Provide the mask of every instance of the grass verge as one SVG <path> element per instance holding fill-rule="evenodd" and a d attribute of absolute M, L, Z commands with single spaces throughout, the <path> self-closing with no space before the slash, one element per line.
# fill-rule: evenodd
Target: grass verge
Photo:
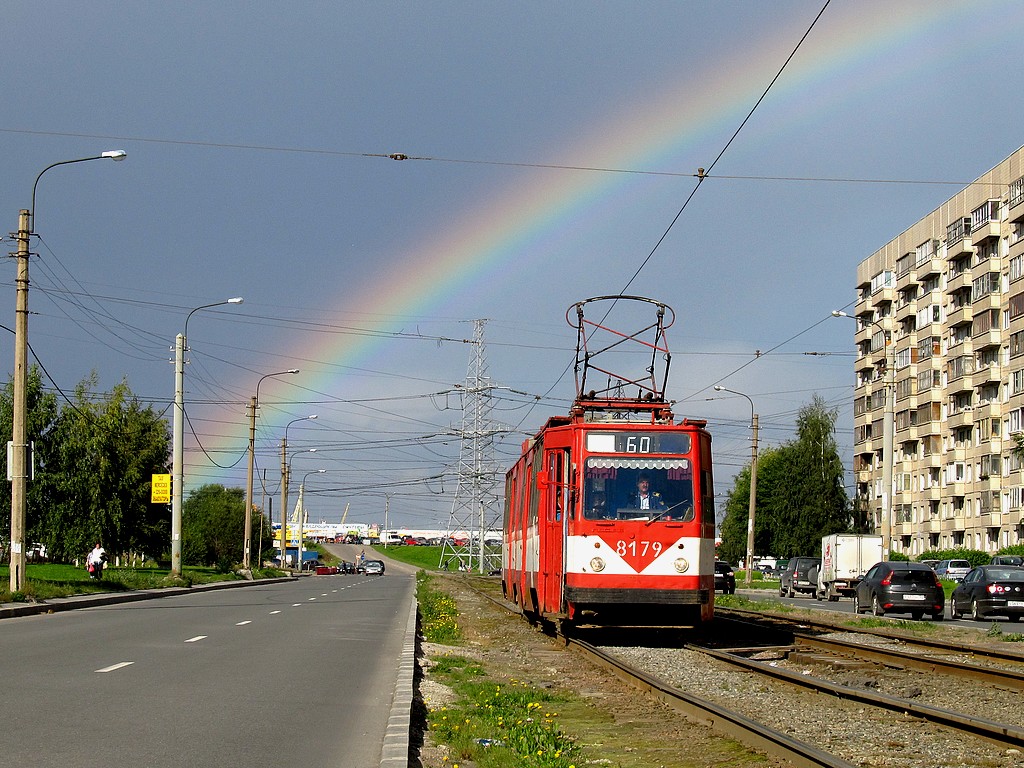
<path fill-rule="evenodd" d="M 9 591 L 9 566 L 0 566 L 0 602 L 24 602 L 39 601 L 76 595 L 153 589 L 243 579 L 240 575 L 214 568 L 188 567 L 183 569 L 180 577 L 172 577 L 169 569 L 156 567 L 106 567 L 100 581 L 91 579 L 83 567 L 67 564 L 45 563 L 34 563 L 27 566 L 23 589 L 16 592 Z M 272 577 L 284 573 L 275 569 L 253 569 L 252 574 L 255 579 Z"/>

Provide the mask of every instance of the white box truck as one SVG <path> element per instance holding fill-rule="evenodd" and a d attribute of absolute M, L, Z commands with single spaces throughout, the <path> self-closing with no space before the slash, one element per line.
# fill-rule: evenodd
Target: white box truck
<path fill-rule="evenodd" d="M 883 560 L 882 547 L 882 537 L 878 535 L 858 534 L 833 534 L 822 537 L 822 561 L 818 576 L 818 585 L 814 596 L 819 600 L 826 599 L 833 602 L 838 601 L 841 595 L 852 596 L 856 589 L 856 585 L 870 567 Z"/>

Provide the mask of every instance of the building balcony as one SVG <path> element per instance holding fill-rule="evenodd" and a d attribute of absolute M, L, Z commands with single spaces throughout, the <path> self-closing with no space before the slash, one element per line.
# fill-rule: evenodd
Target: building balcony
<path fill-rule="evenodd" d="M 1000 366 L 995 364 L 982 366 L 975 371 L 973 375 L 973 379 L 975 386 L 980 386 L 989 383 L 997 383 L 1001 381 L 1001 374 L 1002 370 Z"/>
<path fill-rule="evenodd" d="M 942 274 L 945 265 L 941 258 L 932 258 L 923 261 L 917 265 L 915 270 L 918 282 L 922 282 L 929 277 Z"/>
<path fill-rule="evenodd" d="M 1000 527 L 1002 524 L 1002 515 L 998 512 L 993 512 L 989 514 L 984 514 L 976 518 L 976 527 Z"/>
<path fill-rule="evenodd" d="M 951 275 L 947 278 L 945 294 L 949 295 L 971 287 L 973 282 L 972 273 L 972 269 L 965 269 L 955 275 Z"/>
<path fill-rule="evenodd" d="M 993 238 L 998 239 L 1001 235 L 1001 222 L 994 220 L 990 220 L 976 228 L 972 230 L 970 237 L 971 244 L 975 247 L 986 239 Z"/>
<path fill-rule="evenodd" d="M 983 332 L 972 337 L 972 347 L 975 352 L 989 348 L 1001 346 L 1002 342 L 1001 333 L 998 329 L 991 329 L 991 330 Z"/>
<path fill-rule="evenodd" d="M 973 410 L 964 409 L 954 414 L 949 415 L 945 421 L 949 429 L 956 429 L 974 424 L 974 417 Z"/>
<path fill-rule="evenodd" d="M 971 305 L 963 305 L 956 308 L 947 310 L 945 325 L 948 327 L 954 327 L 971 323 L 973 322 L 974 312 Z"/>
<path fill-rule="evenodd" d="M 915 501 L 937 501 L 941 499 L 941 494 L 942 488 L 938 485 L 934 485 L 917 492 Z"/>
<path fill-rule="evenodd" d="M 973 375 L 969 374 L 965 374 L 953 379 L 949 380 L 945 389 L 947 396 L 969 391 L 973 390 L 975 386 Z"/>
<path fill-rule="evenodd" d="M 917 301 L 908 301 L 897 306 L 896 313 L 896 318 L 897 322 L 902 322 L 916 316 L 917 306 Z"/>
<path fill-rule="evenodd" d="M 968 254 L 974 254 L 976 249 L 973 245 L 971 237 L 963 237 L 950 245 L 947 239 L 946 258 L 947 261 L 956 259 Z"/>

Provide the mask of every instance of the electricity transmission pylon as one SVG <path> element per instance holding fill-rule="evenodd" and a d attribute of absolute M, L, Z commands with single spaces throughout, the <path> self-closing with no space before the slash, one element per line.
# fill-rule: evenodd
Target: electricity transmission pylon
<path fill-rule="evenodd" d="M 443 568 L 488 573 L 501 568 L 501 509 L 503 473 L 494 460 L 495 435 L 507 433 L 507 429 L 498 427 L 491 421 L 492 401 L 494 387 L 487 374 L 487 364 L 483 337 L 485 320 L 474 321 L 474 335 L 468 373 L 463 389 L 463 410 L 462 427 L 455 432 L 461 439 L 457 487 L 439 565 Z"/>

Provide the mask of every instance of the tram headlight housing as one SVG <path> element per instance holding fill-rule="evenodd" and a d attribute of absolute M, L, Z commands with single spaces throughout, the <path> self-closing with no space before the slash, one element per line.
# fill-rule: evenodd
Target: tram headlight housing
<path fill-rule="evenodd" d="M 673 566 L 677 573 L 684 573 L 688 571 L 689 567 L 689 563 L 687 559 L 682 557 L 678 557 L 673 562 Z"/>
<path fill-rule="evenodd" d="M 590 566 L 593 572 L 602 572 L 606 567 L 606 563 L 603 558 L 596 556 L 590 560 Z"/>

